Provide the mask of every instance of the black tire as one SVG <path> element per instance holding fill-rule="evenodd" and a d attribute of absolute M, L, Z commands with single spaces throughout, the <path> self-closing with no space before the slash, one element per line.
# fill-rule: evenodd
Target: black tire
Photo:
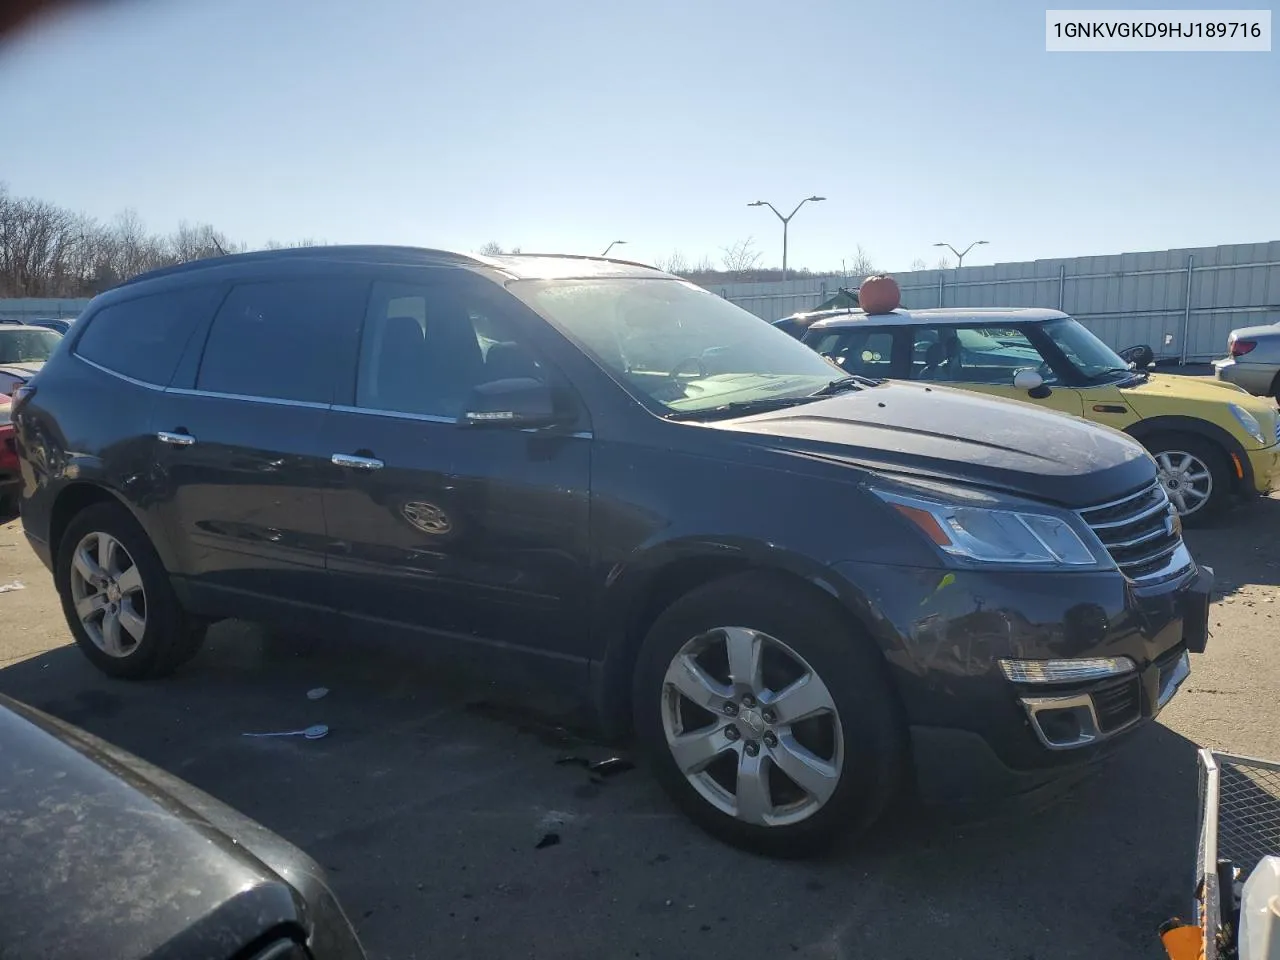
<path fill-rule="evenodd" d="M 1211 477 L 1212 485 L 1208 501 L 1192 512 L 1184 514 L 1179 510 L 1184 527 L 1192 528 L 1207 526 L 1218 520 L 1234 501 L 1236 496 L 1236 478 L 1227 453 L 1218 445 L 1210 440 L 1188 433 L 1167 433 L 1149 438 L 1145 443 L 1148 450 L 1158 460 L 1161 453 L 1186 453 L 1200 461 L 1207 469 Z"/>
<path fill-rule="evenodd" d="M 662 787 L 692 820 L 715 837 L 735 846 L 776 857 L 803 857 L 832 849 L 838 840 L 849 839 L 874 823 L 903 784 L 907 752 L 905 726 L 880 652 L 832 609 L 829 601 L 806 586 L 769 574 L 757 572 L 735 575 L 698 588 L 676 601 L 657 619 L 642 643 L 634 676 L 633 713 L 638 742 Z M 844 745 L 842 763 L 836 785 L 826 802 L 804 820 L 784 825 L 751 825 L 717 808 L 700 794 L 676 763 L 667 741 L 663 718 L 664 679 L 669 665 L 687 641 L 720 627 L 747 627 L 781 641 L 802 657 L 824 683 L 835 705 Z"/>
<path fill-rule="evenodd" d="M 100 503 L 89 507 L 73 518 L 67 527 L 58 549 L 55 572 L 55 582 L 69 628 L 78 645 L 92 663 L 109 676 L 133 680 L 154 678 L 167 675 L 197 654 L 204 639 L 205 624 L 188 616 L 179 604 L 168 574 L 148 538 L 131 514 L 120 504 Z M 72 566 L 75 551 L 84 538 L 93 534 L 106 534 L 122 545 L 140 574 L 145 596 L 145 625 L 142 636 L 127 656 L 113 657 L 98 648 L 77 615 L 71 585 Z"/>

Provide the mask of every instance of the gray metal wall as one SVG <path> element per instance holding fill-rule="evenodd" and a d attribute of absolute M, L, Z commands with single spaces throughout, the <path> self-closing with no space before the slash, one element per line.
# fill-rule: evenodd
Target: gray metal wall
<path fill-rule="evenodd" d="M 906 308 L 1034 306 L 1061 309 L 1075 317 L 1116 349 L 1148 342 L 1159 358 L 1196 361 L 1224 356 L 1228 331 L 1236 327 L 1280 322 L 1280 241 L 1274 242 L 974 266 L 961 269 L 895 273 Z M 707 285 L 710 289 L 764 319 L 772 320 L 816 306 L 843 286 L 856 286 L 860 278 L 829 277 L 785 282 Z"/>
<path fill-rule="evenodd" d="M 90 299 L 76 299 L 0 298 L 0 318 L 7 319 L 63 318 L 69 319 L 77 317 L 89 303 Z"/>

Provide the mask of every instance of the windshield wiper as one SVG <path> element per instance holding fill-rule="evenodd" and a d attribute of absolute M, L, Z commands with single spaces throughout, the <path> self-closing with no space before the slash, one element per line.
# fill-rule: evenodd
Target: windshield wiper
<path fill-rule="evenodd" d="M 714 407 L 691 410 L 675 411 L 666 415 L 665 420 L 694 420 L 727 417 L 787 408 L 809 402 L 818 398 L 816 394 L 805 396 L 794 396 L 763 398 L 744 401 L 736 401 Z"/>
<path fill-rule="evenodd" d="M 1124 374 L 1130 377 L 1149 376 L 1148 371 L 1139 370 L 1129 367 L 1107 368 L 1095 374 L 1088 379 L 1096 381 L 1118 374 Z"/>
<path fill-rule="evenodd" d="M 869 386 L 878 386 L 885 381 L 870 378 L 859 375 L 849 375 L 831 381 L 825 386 L 810 396 L 817 397 L 823 397 L 849 391 L 857 391 Z"/>

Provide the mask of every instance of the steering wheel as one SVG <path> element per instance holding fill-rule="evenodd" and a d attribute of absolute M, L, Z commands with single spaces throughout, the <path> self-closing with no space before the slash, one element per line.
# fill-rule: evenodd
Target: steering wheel
<path fill-rule="evenodd" d="M 703 378 L 707 377 L 707 368 L 701 356 L 690 356 L 676 363 L 668 373 L 668 377 L 672 383 L 678 383 L 679 375 L 685 367 L 692 365 L 696 365 L 696 370 L 698 377 Z"/>

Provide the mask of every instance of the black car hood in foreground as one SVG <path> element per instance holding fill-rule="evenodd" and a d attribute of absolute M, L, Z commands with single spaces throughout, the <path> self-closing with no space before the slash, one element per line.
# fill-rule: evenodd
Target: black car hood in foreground
<path fill-rule="evenodd" d="M 952 389 L 901 383 L 887 383 L 801 405 L 711 424 L 716 427 L 771 437 L 771 445 L 794 453 L 884 471 L 996 488 L 1072 507 L 1084 507 L 1124 495 L 1155 478 L 1155 466 L 1140 444 L 1118 431 L 1026 403 L 987 397 Z"/>
<path fill-rule="evenodd" d="M 251 941 L 269 932 L 305 938 L 316 960 L 363 960 L 364 953 L 315 862 L 281 838 L 191 786 L 78 729 L 0 695 L 0 958 L 16 960 L 231 960 Z"/>

